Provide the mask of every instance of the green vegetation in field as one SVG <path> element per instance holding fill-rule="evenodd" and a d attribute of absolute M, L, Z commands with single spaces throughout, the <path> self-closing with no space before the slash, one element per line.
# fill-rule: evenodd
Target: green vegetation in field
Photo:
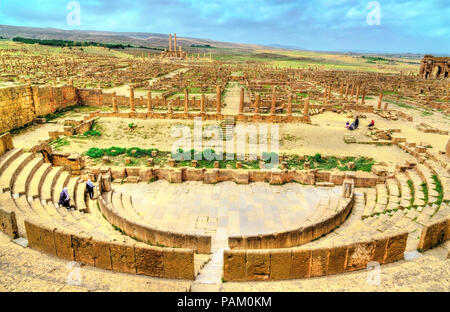
<path fill-rule="evenodd" d="M 67 138 L 60 138 L 50 143 L 50 145 L 54 147 L 55 150 L 59 150 L 63 148 L 62 147 L 70 145 L 70 141 L 67 140 Z"/>
<path fill-rule="evenodd" d="M 214 49 L 216 48 L 208 44 L 202 45 L 198 45 L 192 44 L 191 47 L 196 48 L 203 48 L 210 49 Z"/>
<path fill-rule="evenodd" d="M 425 203 L 426 204 L 427 204 L 429 199 L 428 190 L 427 184 L 424 181 L 421 185 L 422 191 L 424 193 L 424 197 L 423 199 Z"/>
<path fill-rule="evenodd" d="M 438 207 L 439 206 L 442 204 L 443 200 L 443 196 L 444 196 L 443 192 L 443 188 L 441 182 L 437 176 L 435 175 L 433 175 L 432 178 L 434 181 L 435 186 L 434 190 L 439 193 L 436 201 L 435 203 Z"/>
<path fill-rule="evenodd" d="M 85 46 L 101 47 L 111 49 L 120 49 L 131 48 L 148 49 L 162 51 L 164 50 L 160 48 L 150 48 L 143 46 L 135 46 L 128 44 L 110 43 L 88 42 L 78 42 L 66 40 L 56 40 L 54 39 L 50 40 L 34 39 L 19 37 L 15 37 L 12 41 L 28 44 L 36 44 L 49 46 L 60 47 L 87 47 Z"/>
<path fill-rule="evenodd" d="M 412 180 L 409 180 L 408 179 L 407 184 L 410 189 L 410 193 L 411 197 L 410 202 L 410 207 L 412 207 L 414 203 L 415 198 L 413 197 L 415 197 L 415 193 L 414 184 Z"/>

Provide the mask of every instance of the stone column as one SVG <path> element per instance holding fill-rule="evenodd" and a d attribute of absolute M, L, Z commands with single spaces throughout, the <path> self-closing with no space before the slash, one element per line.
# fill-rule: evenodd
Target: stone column
<path fill-rule="evenodd" d="M 119 111 L 118 106 L 117 99 L 115 95 L 113 95 L 113 111 L 114 113 L 118 113 Z"/>
<path fill-rule="evenodd" d="M 206 97 L 203 93 L 201 96 L 201 101 L 200 106 L 201 110 L 201 114 L 204 114 L 205 112 L 205 107 Z"/>
<path fill-rule="evenodd" d="M 169 34 L 169 56 L 171 51 L 172 53 L 172 36 L 173 35 Z"/>
<path fill-rule="evenodd" d="M 362 101 L 362 105 L 365 105 L 365 102 L 366 92 L 365 88 L 363 88 Z"/>
<path fill-rule="evenodd" d="M 217 86 L 216 97 L 216 112 L 217 114 L 221 114 L 221 87 L 219 86 Z"/>
<path fill-rule="evenodd" d="M 360 85 L 357 86 L 356 98 L 356 102 L 357 104 L 359 100 L 360 90 Z"/>
<path fill-rule="evenodd" d="M 352 83 L 351 95 L 350 99 L 352 100 L 350 101 L 353 101 L 354 93 L 355 90 L 353 89 L 355 89 L 353 84 Z"/>
<path fill-rule="evenodd" d="M 189 111 L 189 92 L 187 88 L 185 90 L 184 108 L 184 112 L 187 114 Z"/>
<path fill-rule="evenodd" d="M 175 32 L 174 37 L 174 51 L 177 52 L 177 36 Z"/>
<path fill-rule="evenodd" d="M 271 112 L 270 110 L 271 115 L 275 115 L 276 103 L 277 99 L 276 88 L 275 85 L 272 90 L 272 97 L 271 108 Z"/>
<path fill-rule="evenodd" d="M 347 85 L 346 88 L 345 95 L 345 99 L 347 99 L 349 94 L 349 85 Z"/>
<path fill-rule="evenodd" d="M 244 91 L 245 93 L 243 86 L 240 91 L 240 100 L 239 111 L 239 115 L 242 115 L 244 111 L 244 98 L 245 94 Z"/>
<path fill-rule="evenodd" d="M 381 110 L 382 104 L 383 93 L 380 93 L 378 104 L 378 110 Z"/>
<path fill-rule="evenodd" d="M 303 117 L 309 117 L 309 100 L 307 99 L 305 99 L 303 114 Z"/>
<path fill-rule="evenodd" d="M 340 91 L 340 96 L 342 97 L 343 96 L 343 92 L 344 84 L 345 83 L 341 82 Z"/>
<path fill-rule="evenodd" d="M 260 100 L 260 94 L 258 93 L 256 94 L 255 105 L 255 113 L 258 114 L 259 114 Z"/>
<path fill-rule="evenodd" d="M 134 93 L 134 89 L 131 85 L 130 87 L 130 110 L 133 112 L 137 111 L 135 109 L 135 102 Z"/>
<path fill-rule="evenodd" d="M 168 108 L 168 114 L 173 114 L 173 105 L 172 107 L 173 101 L 168 100 L 167 97 L 164 97 L 165 106 L 166 104 Z"/>
<path fill-rule="evenodd" d="M 292 93 L 289 93 L 288 100 L 288 105 L 287 114 L 288 116 L 292 116 Z"/>
<path fill-rule="evenodd" d="M 152 113 L 152 94 L 151 92 L 147 92 L 147 111 L 148 113 Z"/>
<path fill-rule="evenodd" d="M 388 108 L 388 102 L 385 102 L 384 106 L 384 110 L 387 110 Z"/>

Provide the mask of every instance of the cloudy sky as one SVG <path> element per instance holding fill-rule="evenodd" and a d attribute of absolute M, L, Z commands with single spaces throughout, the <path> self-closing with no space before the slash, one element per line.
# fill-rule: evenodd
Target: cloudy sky
<path fill-rule="evenodd" d="M 212 0 L 78 0 L 80 8 L 80 25 L 72 25 L 76 20 L 73 15 L 68 16 L 76 7 L 67 5 L 72 1 L 64 0 L 0 0 L 0 24 L 22 26 L 51 27 L 64 29 L 97 30 L 133 32 L 175 33 L 179 36 L 193 37 L 223 41 L 271 45 L 277 44 L 313 50 L 323 50 L 427 53 L 438 54 L 450 54 L 450 0 L 380 0 L 376 2 L 367 0 Z"/>

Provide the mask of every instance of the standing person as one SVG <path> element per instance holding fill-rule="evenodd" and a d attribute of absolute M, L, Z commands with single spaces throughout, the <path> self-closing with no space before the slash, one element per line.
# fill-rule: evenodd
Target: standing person
<path fill-rule="evenodd" d="M 64 188 L 60 195 L 60 198 L 58 203 L 59 205 L 64 207 L 68 209 L 70 209 L 70 198 L 68 188 Z"/>
<path fill-rule="evenodd" d="M 359 117 L 357 116 L 354 122 L 355 128 L 356 130 L 359 126 Z"/>
<path fill-rule="evenodd" d="M 87 193 L 88 193 L 91 200 L 95 199 L 94 198 L 94 184 L 90 181 L 92 180 L 88 180 L 86 184 Z"/>

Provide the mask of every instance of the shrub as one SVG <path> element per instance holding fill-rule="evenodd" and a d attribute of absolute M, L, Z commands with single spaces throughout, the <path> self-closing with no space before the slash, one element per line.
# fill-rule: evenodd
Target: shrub
<path fill-rule="evenodd" d="M 137 147 L 135 147 L 128 149 L 126 152 L 129 157 L 141 158 L 142 157 L 146 155 L 147 155 L 147 151 L 143 149 L 141 149 Z"/>
<path fill-rule="evenodd" d="M 98 148 L 92 148 L 90 149 L 89 149 L 87 153 L 86 153 L 89 157 L 94 159 L 103 157 L 104 155 L 104 151 L 102 149 Z"/>
<path fill-rule="evenodd" d="M 115 147 L 111 147 L 109 148 L 104 150 L 107 155 L 113 157 L 121 155 L 126 153 L 126 148 Z"/>
<path fill-rule="evenodd" d="M 84 136 L 89 137 L 99 137 L 101 136 L 101 132 L 100 132 L 96 130 L 90 130 L 86 132 L 82 135 Z"/>

